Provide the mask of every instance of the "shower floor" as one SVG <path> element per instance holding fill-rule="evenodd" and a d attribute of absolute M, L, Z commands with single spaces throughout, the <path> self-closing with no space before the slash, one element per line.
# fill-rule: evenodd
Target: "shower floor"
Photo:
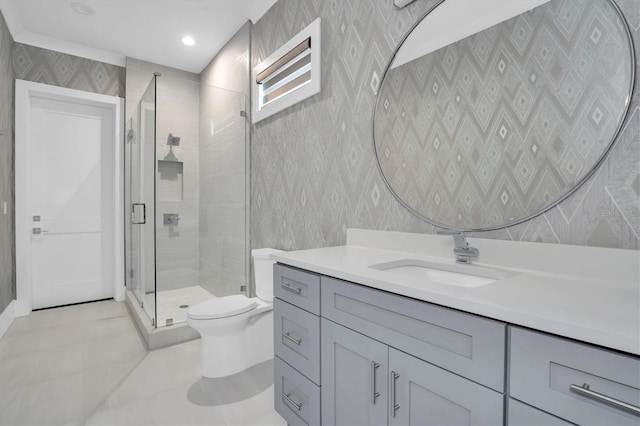
<path fill-rule="evenodd" d="M 193 286 L 184 288 L 157 292 L 157 328 L 164 327 L 167 325 L 167 320 L 172 320 L 172 324 L 178 324 L 186 321 L 188 307 L 217 297 L 200 286 Z M 154 304 L 154 293 L 145 295 L 145 304 Z"/>

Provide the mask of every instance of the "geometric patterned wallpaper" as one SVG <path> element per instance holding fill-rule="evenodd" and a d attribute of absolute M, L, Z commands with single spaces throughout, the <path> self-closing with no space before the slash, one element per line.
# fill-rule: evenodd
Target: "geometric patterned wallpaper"
<path fill-rule="evenodd" d="M 125 97 L 125 77 L 126 69 L 122 67 L 36 47 L 19 43 L 15 43 L 12 55 L 12 61 L 15 78 L 30 81 L 106 95 Z"/>
<path fill-rule="evenodd" d="M 1 14 L 0 15 L 0 134 L 3 130 L 5 135 L 0 135 L 0 314 L 15 297 L 15 259 L 13 202 L 14 196 L 13 131 L 13 100 L 14 96 L 13 75 L 11 64 L 11 51 L 13 43 L 12 37 Z M 7 201 L 8 214 L 2 214 L 2 201 Z"/>
<path fill-rule="evenodd" d="M 622 119 L 631 81 L 631 46 L 621 19 L 607 0 L 555 0 L 390 70 L 383 83 L 376 115 L 376 146 L 381 167 L 389 183 L 405 203 L 430 220 L 459 229 L 484 228 L 515 222 L 549 205 L 574 186 L 593 166 L 608 146 Z M 431 22 L 429 16 L 421 25 Z"/>
<path fill-rule="evenodd" d="M 251 248 L 270 247 L 291 250 L 344 244 L 348 227 L 398 231 L 435 233 L 436 229 L 409 213 L 388 190 L 380 175 L 374 158 L 371 123 L 375 95 L 384 68 L 402 37 L 435 1 L 419 0 L 404 9 L 396 10 L 391 0 L 331 0 L 317 1 L 279 0 L 252 28 L 252 67 L 265 58 L 318 17 L 322 18 L 322 89 L 320 93 L 252 126 L 251 157 Z M 614 150 L 600 169 L 574 194 L 558 206 L 532 220 L 497 231 L 476 233 L 476 237 L 593 246 L 640 249 L 640 101 L 636 82 L 629 119 Z M 616 0 L 632 28 L 637 57 L 640 44 L 640 12 L 636 0 Z"/>

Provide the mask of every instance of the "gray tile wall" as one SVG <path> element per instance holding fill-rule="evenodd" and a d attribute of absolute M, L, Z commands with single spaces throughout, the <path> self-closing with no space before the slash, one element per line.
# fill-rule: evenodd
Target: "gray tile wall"
<path fill-rule="evenodd" d="M 15 251 L 14 218 L 14 137 L 13 129 L 14 79 L 11 63 L 11 52 L 14 42 L 2 15 L 0 13 L 0 134 L 3 130 L 5 135 L 0 135 L 0 313 L 2 313 L 8 305 L 15 297 Z M 7 202 L 8 212 L 5 216 L 2 212 L 2 202 Z"/>
<path fill-rule="evenodd" d="M 199 250 L 198 245 L 200 229 L 199 222 L 199 162 L 198 158 L 199 142 L 199 85 L 197 75 L 191 75 L 189 79 L 174 79 L 164 75 L 158 79 L 156 119 L 156 154 L 158 161 L 170 156 L 167 141 L 169 133 L 181 138 L 179 146 L 170 149 L 176 158 L 183 164 L 182 183 L 182 188 L 169 190 L 173 178 L 162 173 L 157 173 L 156 228 L 156 249 L 157 291 L 160 291 L 199 285 Z M 179 221 L 177 226 L 163 225 L 163 217 L 165 213 L 178 213 Z"/>
<path fill-rule="evenodd" d="M 12 61 L 15 78 L 30 81 L 107 95 L 125 97 L 125 68 L 92 60 L 19 43 L 15 43 L 12 55 Z"/>
<path fill-rule="evenodd" d="M 273 247 L 289 250 L 345 244 L 345 229 L 352 227 L 412 232 L 434 232 L 433 228 L 412 216 L 395 199 L 385 186 L 376 167 L 372 149 L 371 120 L 376 90 L 383 70 L 399 40 L 416 20 L 433 4 L 434 0 L 421 0 L 402 10 L 394 9 L 390 0 L 317 0 L 313 1 L 281 0 L 252 28 L 252 67 L 318 17 L 322 17 L 322 92 L 315 96 L 253 126 L 251 158 L 251 247 Z M 582 188 L 558 207 L 529 222 L 499 231 L 476 235 L 487 238 L 640 249 L 640 101 L 636 83 L 631 117 L 613 153 L 603 166 Z M 619 0 L 632 27 L 636 49 L 640 44 L 640 17 L 636 0 Z"/>
<path fill-rule="evenodd" d="M 199 279 L 199 214 L 199 163 L 198 159 L 199 141 L 199 75 L 142 61 L 128 57 L 126 71 L 127 85 L 126 104 L 129 117 L 135 109 L 155 72 L 161 72 L 162 76 L 157 79 L 156 118 L 156 159 L 163 160 L 169 153 L 167 139 L 169 132 L 181 138 L 179 147 L 172 147 L 172 153 L 182 164 L 183 175 L 172 177 L 168 174 L 158 173 L 156 181 L 157 200 L 154 208 L 147 200 L 147 215 L 156 217 L 156 290 L 160 291 L 199 285 Z M 180 219 L 177 226 L 164 226 L 162 217 L 166 213 L 177 213 Z M 148 283 L 146 287 L 147 291 L 153 288 L 152 283 Z M 147 265 L 148 271 L 153 272 L 153 265 Z M 149 193 L 149 200 L 154 197 Z M 152 277 L 152 272 L 146 275 Z"/>
<path fill-rule="evenodd" d="M 218 297 L 239 293 L 241 286 L 247 283 L 248 257 L 248 151 L 248 121 L 240 115 L 240 110 L 246 110 L 249 96 L 249 50 L 252 24 L 247 23 L 225 46 L 201 73 L 200 144 L 200 263 L 201 285 Z M 212 133 L 211 122 L 215 126 Z"/>

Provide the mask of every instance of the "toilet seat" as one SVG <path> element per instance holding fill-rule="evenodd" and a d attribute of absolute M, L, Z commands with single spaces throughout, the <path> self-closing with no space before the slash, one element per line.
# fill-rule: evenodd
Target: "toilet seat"
<path fill-rule="evenodd" d="M 255 299 L 251 299 L 243 295 L 232 295 L 210 300 L 199 304 L 192 307 L 188 310 L 187 317 L 192 319 L 199 320 L 222 318 L 238 315 L 255 309 L 257 303 Z"/>

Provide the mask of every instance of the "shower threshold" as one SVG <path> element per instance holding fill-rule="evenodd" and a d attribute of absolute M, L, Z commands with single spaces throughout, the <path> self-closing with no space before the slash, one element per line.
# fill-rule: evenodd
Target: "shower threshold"
<path fill-rule="evenodd" d="M 142 309 L 135 296 L 131 291 L 127 291 L 126 298 L 126 304 L 133 318 L 139 333 L 148 348 L 152 350 L 161 348 L 197 339 L 200 337 L 199 333 L 193 329 L 185 322 L 157 328 L 153 327 L 147 315 Z"/>

